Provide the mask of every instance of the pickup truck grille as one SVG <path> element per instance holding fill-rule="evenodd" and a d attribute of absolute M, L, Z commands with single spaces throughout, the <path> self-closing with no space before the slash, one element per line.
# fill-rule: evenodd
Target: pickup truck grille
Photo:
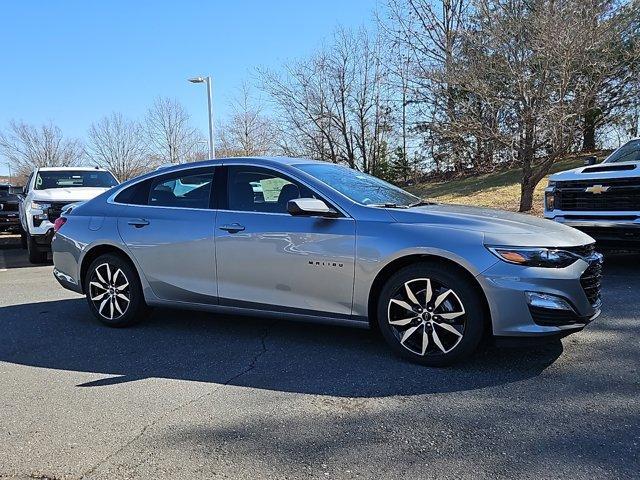
<path fill-rule="evenodd" d="M 17 212 L 18 210 L 18 204 L 16 203 L 4 203 L 0 202 L 0 212 Z"/>
<path fill-rule="evenodd" d="M 67 202 L 52 202 L 51 205 L 47 211 L 48 219 L 52 224 L 57 218 L 59 218 L 62 212 L 63 207 L 71 203 L 74 203 L 74 201 L 69 201 Z"/>
<path fill-rule="evenodd" d="M 640 211 L 640 178 L 628 178 L 626 179 L 603 179 L 557 182 L 555 193 L 555 208 L 565 211 Z M 606 192 L 598 193 L 587 192 L 586 189 L 595 185 L 600 185 L 604 187 L 609 187 Z"/>

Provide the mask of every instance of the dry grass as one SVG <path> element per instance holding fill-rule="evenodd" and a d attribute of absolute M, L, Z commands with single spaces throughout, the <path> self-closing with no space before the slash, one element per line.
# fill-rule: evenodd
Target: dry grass
<path fill-rule="evenodd" d="M 512 211 L 518 211 L 520 196 L 520 182 L 521 173 L 519 169 L 505 171 L 443 182 L 432 182 L 415 185 L 406 189 L 422 197 L 436 200 L 445 203 L 479 206 L 495 208 Z M 534 195 L 533 209 L 528 213 L 539 216 L 543 215 L 543 200 L 544 190 L 547 184 L 547 178 L 545 178 L 537 185 Z M 573 157 L 562 160 L 553 166 L 552 173 L 581 166 L 584 160 L 580 157 Z M 608 152 L 599 152 L 597 155 L 600 160 L 604 158 Z"/>

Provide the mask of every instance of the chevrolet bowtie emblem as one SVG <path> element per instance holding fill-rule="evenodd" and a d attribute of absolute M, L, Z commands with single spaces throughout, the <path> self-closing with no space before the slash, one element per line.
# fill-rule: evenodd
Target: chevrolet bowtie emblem
<path fill-rule="evenodd" d="M 608 191 L 611 188 L 608 186 L 599 185 L 595 185 L 585 189 L 585 192 L 590 193 L 597 194 L 601 194 Z"/>

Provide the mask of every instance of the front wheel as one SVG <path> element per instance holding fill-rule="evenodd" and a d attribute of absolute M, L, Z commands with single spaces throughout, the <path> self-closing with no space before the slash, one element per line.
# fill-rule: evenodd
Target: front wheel
<path fill-rule="evenodd" d="M 485 320 L 485 310 L 479 293 L 473 284 L 460 274 L 458 270 L 441 264 L 420 263 L 401 269 L 390 278 L 382 289 L 378 304 L 377 317 L 380 330 L 388 344 L 400 355 L 423 365 L 438 367 L 446 366 L 469 357 L 477 348 L 482 338 Z"/>
<path fill-rule="evenodd" d="M 148 312 L 148 308 L 144 300 L 140 281 L 136 272 L 129 262 L 114 254 L 104 254 L 95 259 L 88 268 L 85 278 L 85 294 L 91 311 L 96 318 L 106 325 L 113 327 L 123 327 L 131 325 L 143 319 Z"/>

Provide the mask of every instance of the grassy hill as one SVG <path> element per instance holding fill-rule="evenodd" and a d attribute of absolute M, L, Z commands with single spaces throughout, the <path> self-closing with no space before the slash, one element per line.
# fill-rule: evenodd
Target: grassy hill
<path fill-rule="evenodd" d="M 498 208 L 513 211 L 518 211 L 520 195 L 520 187 L 521 169 L 513 169 L 483 175 L 451 180 L 443 182 L 433 181 L 415 185 L 405 188 L 413 193 L 422 197 L 436 200 L 445 203 L 450 203 Z M 543 212 L 543 193 L 547 183 L 547 178 L 544 178 L 535 189 L 533 210 L 529 213 L 541 216 Z M 583 157 L 572 156 L 557 162 L 552 169 L 552 173 L 583 166 Z M 605 158 L 609 152 L 596 152 L 599 161 Z"/>

